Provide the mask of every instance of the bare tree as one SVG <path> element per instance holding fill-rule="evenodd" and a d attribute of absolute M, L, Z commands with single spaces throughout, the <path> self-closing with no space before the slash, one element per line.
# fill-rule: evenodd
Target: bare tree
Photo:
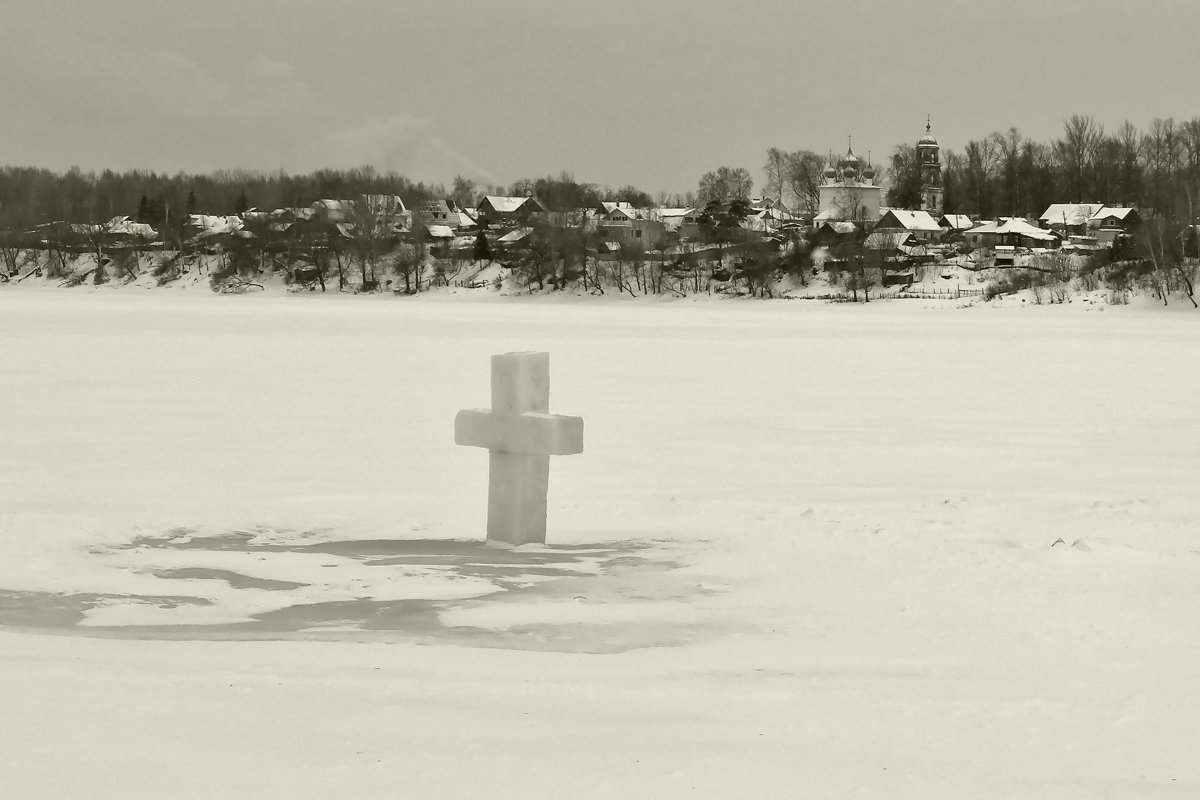
<path fill-rule="evenodd" d="M 1152 268 L 1151 278 L 1152 286 L 1160 300 L 1167 305 L 1173 277 L 1178 280 L 1186 298 L 1198 308 L 1194 293 L 1196 266 L 1183 257 L 1183 233 L 1185 228 L 1162 214 L 1142 223 L 1137 235 L 1138 250 Z"/>
<path fill-rule="evenodd" d="M 921 207 L 922 198 L 922 181 L 921 166 L 917 149 L 914 145 L 905 143 L 895 146 L 886 174 L 888 181 L 887 202 L 891 207 L 908 209 Z"/>
<path fill-rule="evenodd" d="M 461 175 L 457 175 L 454 179 L 451 194 L 451 199 L 461 208 L 472 207 L 475 203 L 478 191 L 476 183 L 472 180 Z"/>
<path fill-rule="evenodd" d="M 1104 137 L 1103 127 L 1090 116 L 1076 114 L 1065 120 L 1063 137 L 1054 143 L 1054 151 L 1058 159 L 1069 190 L 1071 199 L 1076 202 L 1090 201 L 1094 199 L 1091 195 L 1094 189 L 1094 172 L 1100 144 Z"/>
<path fill-rule="evenodd" d="M 901 252 L 901 246 L 905 238 L 905 234 L 898 231 L 876 230 L 863 242 L 862 255 L 865 269 L 877 272 L 880 288 L 888 286 L 888 273 L 892 271 L 897 267 L 896 258 Z"/>
<path fill-rule="evenodd" d="M 814 152 L 807 150 L 800 150 L 789 154 L 786 171 L 786 187 L 789 192 L 795 210 L 809 214 L 816 214 L 819 208 L 820 187 L 822 180 L 823 159 Z"/>
<path fill-rule="evenodd" d="M 1022 152 L 1023 138 L 1017 127 L 1010 127 L 1006 133 L 993 133 L 991 137 L 995 143 L 997 158 L 998 175 L 1001 181 L 1000 208 L 1006 211 L 1009 215 L 1018 216 L 1031 209 L 1022 207 L 1023 184 L 1025 177 L 1022 168 Z"/>
<path fill-rule="evenodd" d="M 95 266 L 89 271 L 92 275 L 94 284 L 98 285 L 107 281 L 107 273 L 105 267 L 108 260 L 105 254 L 105 247 L 109 245 L 112 239 L 113 220 L 107 222 L 87 224 L 83 228 L 83 234 L 95 259 Z"/>
<path fill-rule="evenodd" d="M 990 135 L 980 140 L 969 141 L 964 151 L 965 163 L 965 182 L 967 186 L 967 193 L 971 196 L 976 212 L 985 217 L 990 216 L 993 211 L 991 196 L 991 182 L 995 174 L 998 159 L 995 138 Z"/>
<path fill-rule="evenodd" d="M 410 224 L 409 234 L 388 254 L 388 265 L 392 274 L 404 280 L 404 294 L 415 294 L 421 290 L 421 277 L 428 252 L 426 224 L 429 216 L 424 212 L 413 212 Z"/>
<path fill-rule="evenodd" d="M 372 197 L 364 195 L 352 204 L 352 232 L 355 251 L 360 267 L 360 291 L 372 291 L 379 287 L 376 270 L 385 237 L 390 233 L 395 217 L 395 211 L 387 202 L 376 202 Z"/>
<path fill-rule="evenodd" d="M 838 188 L 834 194 L 833 203 L 836 212 L 841 220 L 860 222 L 864 221 L 866 214 L 866 210 L 861 193 L 857 191 L 855 186 L 847 184 Z"/>
<path fill-rule="evenodd" d="M 714 171 L 706 173 L 700 179 L 698 196 L 701 203 L 718 202 L 722 203 L 749 199 L 753 185 L 753 181 L 748 171 L 743 168 L 732 168 L 723 166 Z"/>
<path fill-rule="evenodd" d="M 1200 116 L 1180 124 L 1180 138 L 1185 155 L 1185 164 L 1182 177 L 1183 192 L 1187 202 L 1187 221 L 1189 225 L 1197 223 L 1197 209 L 1200 204 Z"/>
<path fill-rule="evenodd" d="M 767 159 L 763 169 L 766 180 L 763 189 L 764 196 L 782 200 L 787 180 L 789 154 L 776 147 L 770 147 L 767 152 Z"/>
<path fill-rule="evenodd" d="M 1173 118 L 1155 118 L 1151 123 L 1146 134 L 1142 139 L 1142 149 L 1145 168 L 1153 188 L 1152 201 L 1157 211 L 1174 217 L 1174 184 L 1180 160 L 1180 152 L 1181 140 Z"/>

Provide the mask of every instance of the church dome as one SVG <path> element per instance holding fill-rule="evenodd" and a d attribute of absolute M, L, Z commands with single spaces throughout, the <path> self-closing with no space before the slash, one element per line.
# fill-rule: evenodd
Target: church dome
<path fill-rule="evenodd" d="M 853 179 L 857 173 L 857 169 L 853 166 L 846 165 L 848 166 L 843 167 L 842 172 L 843 177 L 848 180 Z"/>
<path fill-rule="evenodd" d="M 918 142 L 918 146 L 931 146 L 935 147 L 938 145 L 937 141 L 931 132 L 931 124 L 927 119 L 926 133 Z"/>
<path fill-rule="evenodd" d="M 875 177 L 876 173 L 872 166 L 868 164 L 862 173 L 863 177 L 868 180 L 871 180 Z"/>
<path fill-rule="evenodd" d="M 857 168 L 861 160 L 850 151 L 849 150 L 839 163 L 839 167 L 843 168 L 852 167 Z"/>
<path fill-rule="evenodd" d="M 832 179 L 837 176 L 837 171 L 832 164 L 831 162 L 826 168 L 823 173 L 825 178 Z"/>

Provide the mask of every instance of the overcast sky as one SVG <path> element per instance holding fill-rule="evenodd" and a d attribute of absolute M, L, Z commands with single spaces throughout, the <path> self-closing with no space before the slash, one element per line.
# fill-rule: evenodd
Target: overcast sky
<path fill-rule="evenodd" d="M 942 146 L 960 149 L 968 139 L 1014 125 L 1035 139 L 1054 137 L 1069 113 L 1091 114 L 1111 129 L 1127 117 L 1141 128 L 1156 116 L 1200 116 L 1200 3 L 1193 0 L 1042 0 L 833 2 L 702 0 L 475 0 L 459 3 L 327 0 L 152 0 L 4 0 L 0 21 L 0 163 L 91 169 L 140 167 L 165 171 L 244 168 L 300 170 L 368 163 L 419 179 L 449 182 L 458 172 L 489 183 L 570 170 L 578 179 L 680 193 L 694 188 L 701 173 L 721 165 L 746 167 L 760 184 L 766 148 L 843 150 L 849 133 L 857 150 L 882 162 L 896 143 L 918 139 L 929 113 Z"/>

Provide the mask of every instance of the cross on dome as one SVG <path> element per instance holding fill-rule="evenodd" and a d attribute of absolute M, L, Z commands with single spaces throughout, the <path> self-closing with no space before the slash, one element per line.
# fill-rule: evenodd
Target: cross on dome
<path fill-rule="evenodd" d="M 936 138 L 932 136 L 931 129 L 931 117 L 927 115 L 926 135 L 922 136 L 918 143 L 918 146 L 931 146 L 936 147 L 937 143 Z"/>

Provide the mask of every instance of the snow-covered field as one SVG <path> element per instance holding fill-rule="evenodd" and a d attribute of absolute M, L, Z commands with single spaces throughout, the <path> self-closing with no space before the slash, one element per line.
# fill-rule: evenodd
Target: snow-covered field
<path fill-rule="evenodd" d="M 1200 317 L 1136 307 L 971 307 L 913 301 L 844 306 L 799 302 L 497 299 L 483 294 L 415 299 L 29 289 L 0 292 L 0 794 L 6 798 L 466 798 L 1192 798 L 1200 796 L 1200 536 L 1194 509 L 1200 466 Z M 487 454 L 452 444 L 455 411 L 488 404 L 488 356 L 528 348 L 552 352 L 552 410 L 586 418 L 586 452 L 551 460 L 550 547 L 503 552 L 473 546 L 484 534 Z"/>

